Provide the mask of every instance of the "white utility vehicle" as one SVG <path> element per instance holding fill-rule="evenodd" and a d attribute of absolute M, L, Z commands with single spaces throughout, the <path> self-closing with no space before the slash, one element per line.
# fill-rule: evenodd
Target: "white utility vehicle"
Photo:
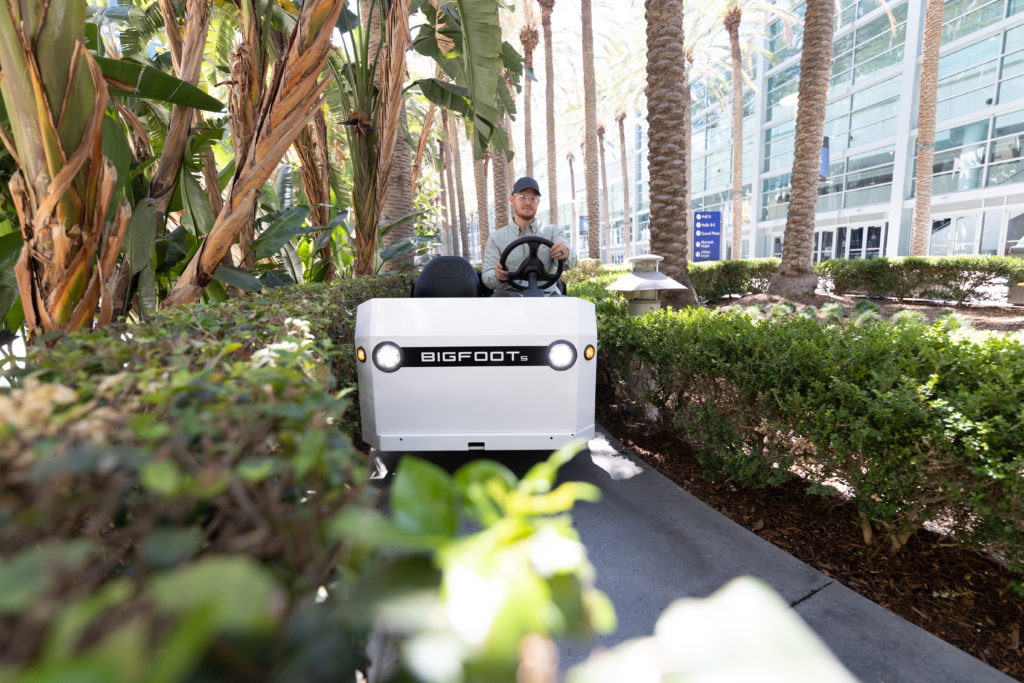
<path fill-rule="evenodd" d="M 499 258 L 503 266 L 514 248 L 529 248 L 528 258 L 509 279 L 524 297 L 490 297 L 467 260 L 454 256 L 434 258 L 419 275 L 409 298 L 372 299 L 358 306 L 355 334 L 357 370 L 363 439 L 380 452 L 533 450 L 553 450 L 575 439 L 593 438 L 597 334 L 593 303 L 574 297 L 543 297 L 540 288 L 557 282 L 563 265 L 559 261 L 557 274 L 547 274 L 537 254 L 539 246 L 553 246 L 545 238 L 529 236 L 512 242 Z"/>

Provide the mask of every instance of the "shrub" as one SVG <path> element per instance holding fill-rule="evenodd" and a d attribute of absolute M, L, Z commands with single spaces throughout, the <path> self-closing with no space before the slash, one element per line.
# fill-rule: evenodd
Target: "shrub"
<path fill-rule="evenodd" d="M 714 302 L 726 296 L 741 296 L 752 293 L 765 292 L 771 277 L 778 268 L 780 259 L 774 258 L 749 259 L 691 263 L 689 269 L 691 283 L 700 298 L 706 301 Z"/>
<path fill-rule="evenodd" d="M 815 270 L 827 290 L 839 295 L 855 292 L 874 297 L 888 296 L 903 300 L 909 297 L 935 298 L 954 301 L 958 304 L 984 299 L 987 295 L 986 289 L 1003 282 L 1011 284 L 1024 280 L 1024 259 L 992 256 L 954 256 L 950 257 L 911 257 L 892 259 L 883 258 L 862 260 L 829 260 L 816 265 Z"/>
<path fill-rule="evenodd" d="M 661 425 L 690 442 L 702 464 L 745 485 L 768 486 L 799 472 L 820 491 L 828 480 L 842 479 L 849 487 L 855 504 L 875 529 L 898 546 L 925 521 L 942 514 L 958 520 L 957 538 L 968 545 L 1000 547 L 1019 565 L 1024 559 L 1024 435 L 1020 428 L 1020 407 L 1024 402 L 1024 345 L 1019 340 L 961 334 L 944 320 L 930 326 L 910 315 L 890 326 L 871 311 L 862 312 L 855 323 L 822 325 L 804 316 L 753 318 L 738 312 L 698 309 L 628 318 L 615 314 L 599 316 L 602 385 L 629 398 L 641 386 L 643 400 L 656 407 Z"/>
<path fill-rule="evenodd" d="M 462 640 L 447 666 L 500 681 L 513 678 L 523 632 L 546 635 L 607 631 L 614 618 L 606 598 L 592 586 L 593 573 L 566 514 L 576 500 L 594 500 L 594 489 L 578 482 L 554 486 L 555 472 L 572 453 L 568 450 L 528 472 L 522 483 L 494 462 L 476 461 L 452 477 L 416 460 L 404 461 L 392 484 L 391 520 L 374 513 L 376 495 L 365 487 L 367 464 L 351 447 L 349 391 L 355 379 L 351 363 L 355 307 L 370 296 L 405 295 L 411 273 L 335 284 L 286 287 L 220 304 L 172 310 L 141 323 L 66 337 L 54 349 L 31 348 L 25 370 L 0 401 L 0 679 L 137 681 L 144 680 L 349 680 L 366 667 L 366 642 L 385 612 L 405 615 L 390 630 L 411 643 L 440 629 L 430 610 L 396 611 L 428 596 L 436 606 L 447 600 L 472 604 L 478 584 L 459 582 L 458 573 L 468 566 L 484 575 L 502 558 L 488 585 L 507 598 L 491 619 L 503 627 L 479 644 L 477 631 Z M 552 545 L 570 550 L 575 562 L 536 567 L 528 560 Z M 483 530 L 467 539 L 455 535 L 471 521 Z M 447 635 L 467 636 L 449 624 Z"/>

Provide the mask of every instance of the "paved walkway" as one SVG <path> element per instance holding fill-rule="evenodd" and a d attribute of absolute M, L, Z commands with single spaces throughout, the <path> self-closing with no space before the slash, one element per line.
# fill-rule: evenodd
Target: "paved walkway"
<path fill-rule="evenodd" d="M 753 575 L 767 582 L 813 630 L 851 673 L 861 681 L 897 682 L 902 681 L 983 683 L 1012 681 L 1007 676 L 856 593 L 800 561 L 723 516 L 671 482 L 601 430 L 590 444 L 590 454 L 582 454 L 560 472 L 560 479 L 589 481 L 600 487 L 604 496 L 599 504 L 578 504 L 572 514 L 597 572 L 597 585 L 611 597 L 619 618 L 619 631 L 594 643 L 560 642 L 562 671 L 586 658 L 594 647 L 607 647 L 628 639 L 651 635 L 659 613 L 679 597 L 705 597 L 736 576 Z"/>

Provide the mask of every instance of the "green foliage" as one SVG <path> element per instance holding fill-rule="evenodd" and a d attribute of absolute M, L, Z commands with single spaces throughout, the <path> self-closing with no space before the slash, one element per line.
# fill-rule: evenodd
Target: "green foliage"
<path fill-rule="evenodd" d="M 555 486 L 556 471 L 581 447 L 576 443 L 536 465 L 520 480 L 503 466 L 491 461 L 473 461 L 449 475 L 433 464 L 410 457 L 402 458 L 392 486 L 391 520 L 372 510 L 350 508 L 332 522 L 333 533 L 357 546 L 388 549 L 387 558 L 359 588 L 359 594 L 386 595 L 386 599 L 366 607 L 406 651 L 402 673 L 424 681 L 469 680 L 508 680 L 518 663 L 520 641 L 528 634 L 588 636 L 613 630 L 616 618 L 607 597 L 593 586 L 594 571 L 567 514 L 577 501 L 597 501 L 599 491 L 588 483 L 568 482 Z M 468 524 L 480 530 L 459 539 L 457 529 Z M 427 650 L 441 648 L 442 658 L 426 656 Z"/>
<path fill-rule="evenodd" d="M 752 293 L 758 293 L 766 291 L 770 279 L 779 266 L 779 259 L 775 258 L 705 262 L 688 264 L 691 282 L 698 295 L 702 300 L 714 302 L 728 295 L 741 296 Z"/>
<path fill-rule="evenodd" d="M 597 490 L 585 483 L 556 483 L 557 470 L 576 452 L 569 448 L 534 466 L 521 481 L 499 464 L 475 460 L 451 476 L 426 461 L 403 459 L 392 485 L 388 518 L 376 511 L 376 496 L 366 487 L 367 463 L 353 450 L 346 430 L 355 430 L 349 389 L 355 382 L 352 348 L 355 307 L 367 298 L 407 294 L 412 274 L 403 273 L 333 284 L 276 288 L 221 304 L 158 313 L 144 323 L 67 336 L 57 348 L 30 347 L 26 368 L 0 398 L 0 680 L 182 681 L 187 680 L 346 680 L 367 669 L 366 644 L 375 628 L 403 641 L 401 665 L 389 680 L 439 680 L 434 647 L 444 643 L 442 664 L 475 680 L 512 680 L 523 636 L 609 632 L 615 621 L 608 599 L 593 587 L 594 573 L 568 515 L 577 500 L 596 501 Z"/>
<path fill-rule="evenodd" d="M 716 312 L 705 309 L 662 311 L 632 319 L 598 301 L 600 350 L 599 383 L 643 411 L 656 406 L 661 425 L 689 441 L 704 466 L 746 485 L 765 486 L 800 474 L 812 485 L 838 480 L 847 485 L 856 505 L 876 529 L 898 546 L 922 523 L 942 514 L 955 521 L 957 538 L 968 545 L 1001 547 L 1016 562 L 1024 561 L 1024 433 L 1020 428 L 1024 398 L 1024 343 L 1017 338 L 983 334 L 959 326 L 952 317 L 927 325 L 918 316 L 907 316 L 887 325 L 874 310 L 862 311 L 851 324 L 843 322 L 840 310 L 830 309 L 821 323 L 805 315 L 757 318 L 735 310 Z"/>
<path fill-rule="evenodd" d="M 830 260 L 816 265 L 815 270 L 828 290 L 839 295 L 855 292 L 865 294 L 870 297 L 894 297 L 900 300 L 911 297 L 931 298 L 954 301 L 958 304 L 985 299 L 985 289 L 1005 281 L 1011 285 L 1024 280 L 1024 259 L 994 256 L 952 256 L 948 257 L 911 257 L 890 259 L 884 258 L 861 260 Z"/>

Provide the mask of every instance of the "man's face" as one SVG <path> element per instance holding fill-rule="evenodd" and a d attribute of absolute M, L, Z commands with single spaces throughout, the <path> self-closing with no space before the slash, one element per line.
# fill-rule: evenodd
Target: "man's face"
<path fill-rule="evenodd" d="M 519 218 L 527 222 L 531 222 L 535 216 L 539 205 L 540 195 L 531 189 L 527 189 L 512 194 L 510 200 L 514 215 Z"/>

